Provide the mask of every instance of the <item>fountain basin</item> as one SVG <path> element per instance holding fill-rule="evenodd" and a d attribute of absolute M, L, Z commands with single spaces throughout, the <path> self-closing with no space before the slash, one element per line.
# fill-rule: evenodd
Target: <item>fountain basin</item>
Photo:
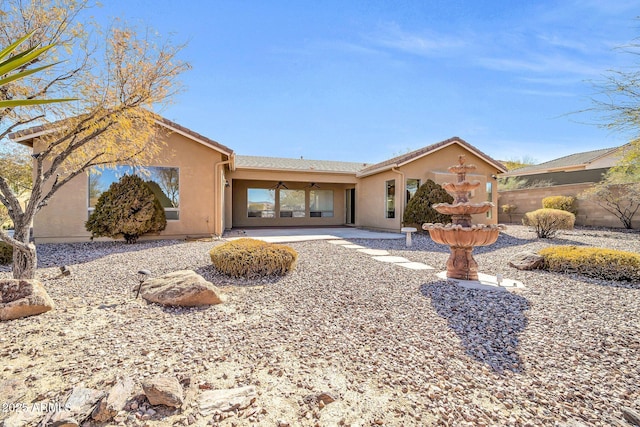
<path fill-rule="evenodd" d="M 465 181 L 458 183 L 446 183 L 442 184 L 443 189 L 450 193 L 464 192 L 468 192 L 473 190 L 477 188 L 481 185 L 480 181 L 475 180 L 473 181 Z"/>
<path fill-rule="evenodd" d="M 434 204 L 433 207 L 436 211 L 443 214 L 452 215 L 464 215 L 479 214 L 488 212 L 494 205 L 492 202 L 472 203 L 465 203 L 463 202 L 461 203 L 448 204 L 444 203 Z"/>
<path fill-rule="evenodd" d="M 449 224 L 445 225 L 441 224 L 424 223 L 422 227 L 424 231 L 428 231 L 433 241 L 455 247 L 466 247 L 483 246 L 493 244 L 497 239 L 500 231 L 507 227 L 496 225 L 476 225 L 469 227 L 465 227 Z"/>

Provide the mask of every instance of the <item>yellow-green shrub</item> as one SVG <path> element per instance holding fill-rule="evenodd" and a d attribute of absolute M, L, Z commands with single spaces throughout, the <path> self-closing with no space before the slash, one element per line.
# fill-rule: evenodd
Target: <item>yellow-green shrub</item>
<path fill-rule="evenodd" d="M 256 277 L 274 275 L 284 275 L 293 269 L 298 255 L 296 251 L 289 246 L 269 243 L 259 240 L 247 238 L 242 238 L 214 247 L 210 252 L 212 263 L 217 270 L 232 277 Z"/>
<path fill-rule="evenodd" d="M 579 273 L 588 276 L 609 280 L 617 280 L 640 281 L 640 254 L 617 250 L 589 247 L 565 246 L 552 246 L 539 251 L 540 255 L 544 257 L 544 268 L 550 271 L 572 273 Z"/>
<path fill-rule="evenodd" d="M 550 196 L 542 199 L 542 207 L 549 209 L 555 209 L 562 210 L 573 213 L 574 215 L 577 214 L 576 197 L 572 196 Z"/>
<path fill-rule="evenodd" d="M 560 230 L 568 230 L 573 229 L 575 221 L 575 215 L 569 212 L 557 209 L 539 209 L 535 211 L 525 213 L 522 221 L 524 225 L 533 227 L 536 233 L 539 238 L 551 238 Z"/>
<path fill-rule="evenodd" d="M 0 243 L 0 263 L 1 265 L 5 265 L 10 264 L 13 260 L 13 247 L 7 243 L 3 241 L 1 242 Z"/>

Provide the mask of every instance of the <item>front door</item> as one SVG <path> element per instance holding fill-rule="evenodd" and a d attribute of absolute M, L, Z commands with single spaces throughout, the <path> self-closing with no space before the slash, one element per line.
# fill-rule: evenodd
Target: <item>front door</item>
<path fill-rule="evenodd" d="M 346 189 L 346 218 L 345 223 L 351 225 L 355 225 L 355 189 Z"/>

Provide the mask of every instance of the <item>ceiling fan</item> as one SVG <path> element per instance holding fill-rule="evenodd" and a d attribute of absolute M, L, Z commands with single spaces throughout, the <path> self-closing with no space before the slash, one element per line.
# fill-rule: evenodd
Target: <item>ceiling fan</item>
<path fill-rule="evenodd" d="M 270 188 L 273 189 L 282 189 L 280 188 L 288 189 L 288 187 L 281 181 L 280 181 L 273 187 Z"/>

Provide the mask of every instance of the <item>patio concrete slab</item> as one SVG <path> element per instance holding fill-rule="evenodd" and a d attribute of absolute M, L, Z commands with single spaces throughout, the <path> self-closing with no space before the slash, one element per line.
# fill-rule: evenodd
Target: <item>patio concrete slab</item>
<path fill-rule="evenodd" d="M 328 240 L 328 244 L 329 243 L 337 245 L 348 245 L 352 243 L 346 240 L 338 239 L 340 240 Z"/>
<path fill-rule="evenodd" d="M 281 228 L 252 228 L 234 229 L 225 233 L 224 237 L 231 240 L 243 237 L 248 237 L 276 243 L 285 242 L 293 242 L 313 240 L 359 239 L 402 239 L 406 237 L 400 233 L 372 231 L 351 227 L 323 227 L 311 228 L 283 227 Z"/>
<path fill-rule="evenodd" d="M 515 280 L 501 278 L 500 284 L 498 284 L 497 276 L 494 276 L 482 273 L 478 273 L 478 280 L 470 280 L 452 279 L 446 277 L 446 270 L 437 274 L 437 277 L 446 280 L 451 281 L 462 287 L 469 289 L 500 291 L 509 291 L 517 289 L 522 289 L 525 287 L 523 283 Z"/>
<path fill-rule="evenodd" d="M 402 263 L 396 263 L 396 265 L 415 270 L 432 270 L 435 268 L 420 262 L 404 262 Z"/>
<path fill-rule="evenodd" d="M 389 255 L 389 252 L 385 250 L 379 249 L 358 249 L 358 252 L 360 252 L 364 253 L 368 255 L 376 256 L 380 256 Z"/>
<path fill-rule="evenodd" d="M 347 245 L 343 245 L 343 247 L 351 249 L 364 249 L 365 247 L 360 245 L 354 244 L 349 244 Z"/>
<path fill-rule="evenodd" d="M 411 262 L 411 261 L 403 257 L 395 256 L 373 256 L 372 258 L 378 261 L 384 262 L 395 263 L 407 263 Z"/>

